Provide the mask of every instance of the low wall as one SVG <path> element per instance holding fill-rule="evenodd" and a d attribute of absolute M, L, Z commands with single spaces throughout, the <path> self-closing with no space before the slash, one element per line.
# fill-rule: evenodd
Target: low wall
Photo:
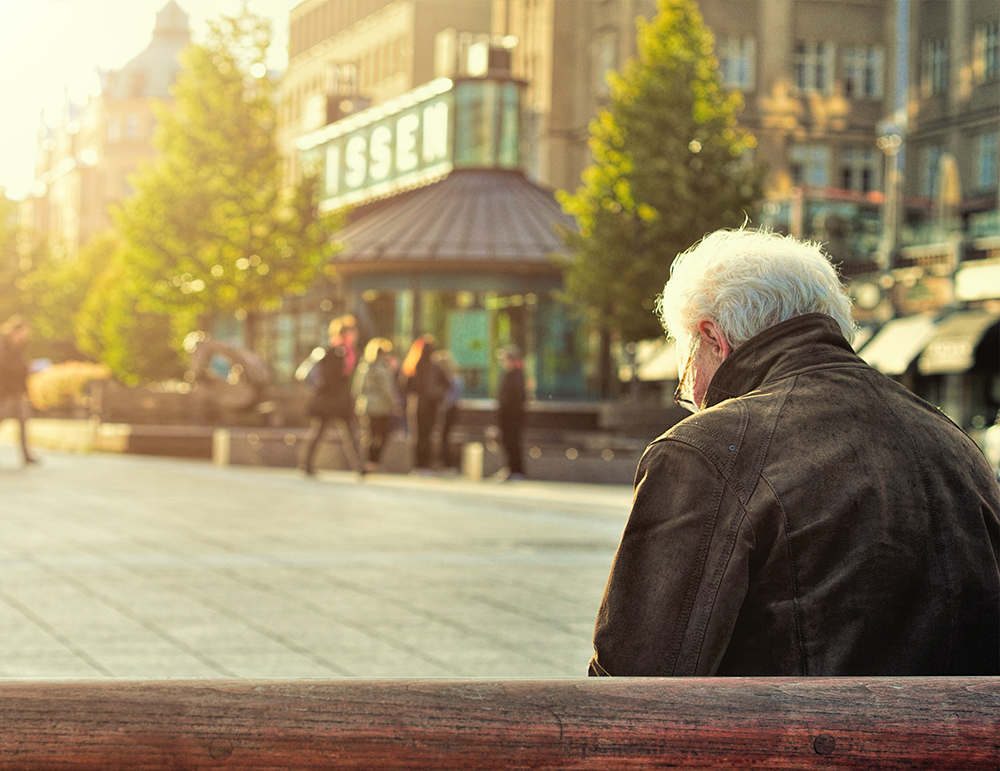
<path fill-rule="evenodd" d="M 31 418 L 28 422 L 28 446 L 74 452 L 111 452 L 208 459 L 212 457 L 212 429 L 208 427 L 186 426 L 155 426 L 103 423 L 90 419 Z M 18 426 L 14 420 L 0 422 L 0 442 L 18 443 Z"/>
<path fill-rule="evenodd" d="M 552 444 L 542 439 L 533 441 L 529 431 L 524 448 L 525 473 L 530 479 L 605 484 L 631 484 L 643 445 L 618 446 L 616 450 L 579 434 L 577 442 Z M 303 430 L 230 428 L 215 430 L 212 457 L 215 464 L 281 467 L 296 467 L 303 452 L 307 432 Z M 463 460 L 461 472 L 471 478 L 489 477 L 504 469 L 504 456 L 498 446 L 473 433 L 463 433 L 456 438 L 455 454 Z M 384 449 L 380 470 L 389 473 L 406 473 L 412 470 L 413 447 L 411 437 L 398 433 L 392 436 Z M 315 458 L 315 469 L 350 470 L 338 431 L 329 430 L 319 446 Z"/>
<path fill-rule="evenodd" d="M 99 422 L 95 419 L 60 419 L 40 417 L 28 421 L 30 446 L 76 452 L 113 452 L 213 460 L 216 464 L 292 468 L 299 464 L 307 433 L 305 428 L 281 428 L 138 425 Z M 646 440 L 622 438 L 603 432 L 527 429 L 523 451 L 526 473 L 530 479 L 603 484 L 631 484 Z M 503 451 L 484 431 L 464 426 L 454 434 L 455 455 L 467 459 L 461 471 L 471 478 L 489 477 L 501 471 L 504 465 Z M 387 473 L 407 473 L 412 470 L 413 437 L 400 432 L 393 435 L 384 450 L 380 470 Z M 345 470 L 350 469 L 342 449 L 339 432 L 331 429 L 326 433 L 314 459 L 317 470 Z M 13 421 L 0 422 L 0 441 L 17 442 L 17 424 Z"/>

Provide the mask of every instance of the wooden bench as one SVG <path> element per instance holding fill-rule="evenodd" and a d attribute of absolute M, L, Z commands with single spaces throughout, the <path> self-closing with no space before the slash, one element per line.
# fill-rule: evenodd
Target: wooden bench
<path fill-rule="evenodd" d="M 597 769 L 682 768 L 767 769 L 948 769 L 958 771 L 1000 768 L 1000 677 L 864 678 L 831 679 L 377 680 L 297 681 L 260 680 L 0 682 L 0 769 L 164 769 L 407 769 Z"/>

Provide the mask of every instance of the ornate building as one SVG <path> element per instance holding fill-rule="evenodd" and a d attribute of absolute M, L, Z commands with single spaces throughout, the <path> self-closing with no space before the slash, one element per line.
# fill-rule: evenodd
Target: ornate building
<path fill-rule="evenodd" d="M 36 187 L 25 201 L 23 217 L 37 235 L 46 238 L 53 253 L 74 260 L 88 240 L 111 225 L 109 209 L 132 193 L 127 179 L 142 161 L 155 153 L 151 143 L 155 124 L 153 104 L 171 99 L 169 90 L 180 68 L 177 55 L 190 41 L 188 17 L 174 0 L 170 0 L 158 13 L 149 46 L 118 71 L 99 72 L 100 92 L 80 107 L 67 100 L 60 124 L 54 128 L 41 124 L 36 159 Z"/>
<path fill-rule="evenodd" d="M 524 158 L 523 95 L 526 84 L 511 72 L 511 52 L 517 41 L 509 35 L 490 33 L 492 6 L 488 0 L 402 0 L 353 3 L 307 0 L 291 11 L 289 69 L 282 86 L 279 134 L 286 148 L 289 181 L 297 179 L 303 166 L 316 170 L 322 181 L 322 208 L 348 212 L 347 226 L 335 236 L 345 247 L 333 261 L 340 283 L 287 301 L 283 310 L 259 321 L 261 351 L 279 374 L 286 374 L 322 338 L 326 320 L 343 309 L 358 316 L 364 336 L 388 336 L 402 350 L 419 334 L 432 333 L 451 351 L 464 375 L 467 397 L 494 394 L 499 375 L 496 351 L 511 342 L 525 349 L 530 380 L 539 398 L 579 398 L 590 393 L 584 372 L 587 341 L 554 298 L 561 284 L 561 270 L 552 258 L 563 250 L 555 226 L 572 227 L 549 190 L 527 178 Z"/>

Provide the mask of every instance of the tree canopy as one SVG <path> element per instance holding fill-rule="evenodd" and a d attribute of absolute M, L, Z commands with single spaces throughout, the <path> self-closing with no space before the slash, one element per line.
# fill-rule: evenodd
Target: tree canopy
<path fill-rule="evenodd" d="M 275 142 L 276 86 L 264 64 L 271 37 L 270 21 L 247 11 L 245 3 L 241 14 L 211 22 L 205 43 L 191 46 L 182 53 L 182 71 L 174 88 L 174 104 L 158 109 L 158 128 L 154 144 L 160 153 L 132 179 L 136 193 L 119 208 L 115 218 L 124 242 L 128 275 L 140 294 L 136 299 L 137 311 L 170 315 L 174 329 L 173 341 L 176 345 L 198 320 L 215 313 L 252 312 L 276 306 L 282 296 L 302 293 L 327 264 L 332 252 L 328 236 L 336 223 L 316 210 L 315 181 L 309 178 L 292 190 L 283 187 L 280 156 Z"/>
<path fill-rule="evenodd" d="M 628 61 L 620 73 L 609 73 L 610 105 L 590 123 L 593 163 L 582 174 L 583 185 L 574 193 L 559 190 L 558 197 L 565 211 L 575 217 L 579 230 L 564 235 L 575 256 L 567 263 L 566 296 L 570 303 L 626 342 L 657 336 L 663 332 L 651 310 L 668 277 L 673 258 L 715 229 L 744 225 L 761 190 L 761 173 L 748 159 L 755 139 L 736 124 L 742 101 L 739 93 L 725 91 L 719 81 L 711 34 L 692 0 L 658 0 L 658 15 L 651 21 L 638 19 L 637 58 Z"/>
<path fill-rule="evenodd" d="M 97 361 L 104 363 L 117 378 L 128 385 L 180 377 L 185 369 L 175 337 L 198 321 L 191 310 L 172 315 L 143 308 L 144 278 L 134 268 L 134 262 L 127 246 L 116 233 L 110 232 L 92 239 L 81 253 L 81 260 L 102 268 L 91 272 L 94 277 L 87 294 L 74 318 L 77 346 L 80 351 Z"/>
<path fill-rule="evenodd" d="M 17 203 L 7 198 L 5 191 L 0 187 L 0 323 L 16 313 L 23 313 L 19 283 L 28 265 L 19 249 L 18 236 Z"/>
<path fill-rule="evenodd" d="M 0 323 L 16 314 L 25 317 L 34 329 L 31 350 L 34 355 L 59 360 L 77 355 L 73 338 L 73 315 L 87 291 L 87 266 L 80 262 L 68 262 L 53 255 L 42 241 L 19 223 L 18 213 L 20 202 L 9 200 L 0 188 Z"/>

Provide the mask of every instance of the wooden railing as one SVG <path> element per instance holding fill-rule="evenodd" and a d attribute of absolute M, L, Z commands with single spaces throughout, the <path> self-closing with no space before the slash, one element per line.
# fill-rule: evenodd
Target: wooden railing
<path fill-rule="evenodd" d="M 384 771 L 395 769 L 638 769 L 642 768 L 797 769 L 949 769 L 956 771 L 1000 768 L 1000 678 L 848 678 L 832 679 L 372 680 L 308 681 L 263 680 L 0 682 L 0 769 L 130 769 L 373 769 Z"/>

